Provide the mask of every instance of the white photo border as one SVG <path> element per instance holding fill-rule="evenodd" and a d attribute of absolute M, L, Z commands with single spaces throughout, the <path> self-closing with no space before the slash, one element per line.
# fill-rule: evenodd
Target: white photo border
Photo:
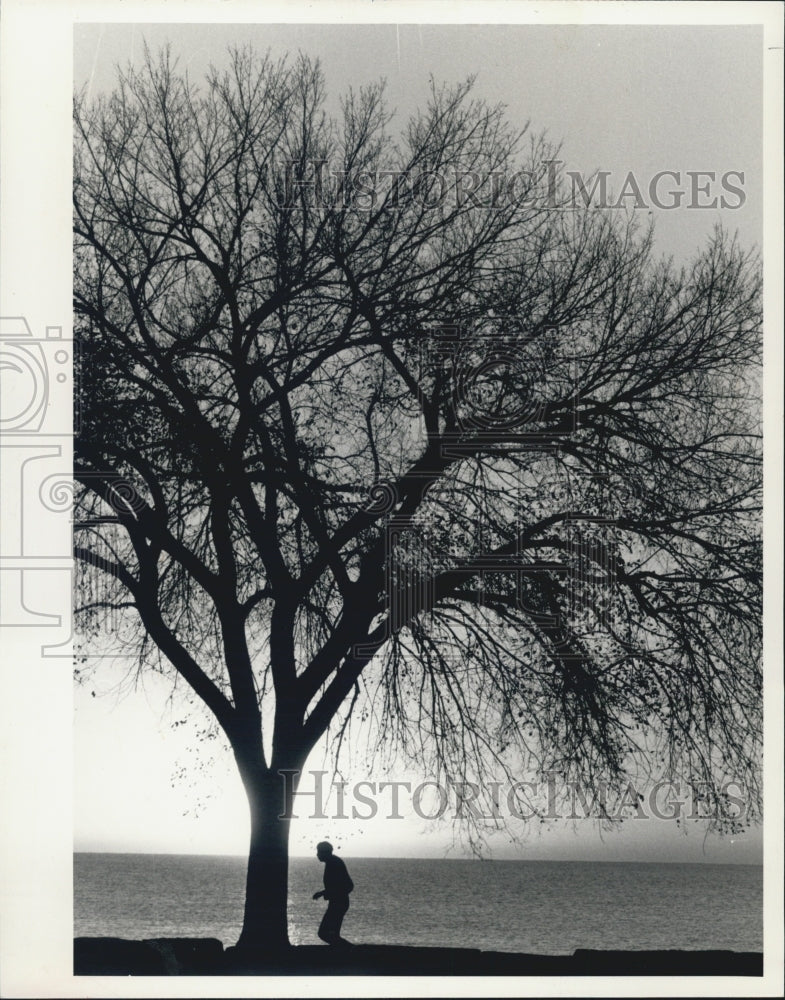
<path fill-rule="evenodd" d="M 457 996 L 760 996 L 781 994 L 783 985 L 782 516 L 782 373 L 783 367 L 782 234 L 782 3 L 766 3 L 502 2 L 423 2 L 354 0 L 257 4 L 249 0 L 128 0 L 3 0 L 1 17 L 2 193 L 0 316 L 23 320 L 15 342 L 33 367 L 43 364 L 50 375 L 45 399 L 31 398 L 30 412 L 43 423 L 3 442 L 3 557 L 9 581 L 2 594 L 11 610 L 8 626 L 0 629 L 2 684 L 0 719 L 3 813 L 0 836 L 0 994 L 19 997 L 300 996 L 315 990 L 322 996 L 368 996 L 369 981 L 362 979 L 289 977 L 283 978 L 184 977 L 179 979 L 73 976 L 72 795 L 72 679 L 69 640 L 61 625 L 70 605 L 70 526 L 52 527 L 45 515 L 65 500 L 60 480 L 70 473 L 71 453 L 71 123 L 73 27 L 87 22 L 186 22 L 456 23 L 762 25 L 764 36 L 764 96 L 765 440 L 765 676 L 764 976 L 760 979 L 702 977 L 691 979 L 645 977 L 444 979 L 373 977 L 373 993 L 390 996 L 452 995 Z M 25 468 L 37 460 L 50 463 L 47 487 L 27 496 Z"/>

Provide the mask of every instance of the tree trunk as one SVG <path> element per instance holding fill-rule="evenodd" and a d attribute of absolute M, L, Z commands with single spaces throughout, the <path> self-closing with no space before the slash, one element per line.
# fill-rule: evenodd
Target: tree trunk
<path fill-rule="evenodd" d="M 279 819 L 286 811 L 283 779 L 278 773 L 267 770 L 252 776 L 244 773 L 243 778 L 249 801 L 251 821 L 251 832 L 246 885 L 246 895 L 243 927 L 237 946 L 243 950 L 260 951 L 277 951 L 289 946 L 287 913 L 288 893 L 288 844 L 290 819 Z"/>

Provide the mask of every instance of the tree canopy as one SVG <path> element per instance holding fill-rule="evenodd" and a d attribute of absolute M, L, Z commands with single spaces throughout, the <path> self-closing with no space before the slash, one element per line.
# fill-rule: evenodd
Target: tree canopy
<path fill-rule="evenodd" d="M 265 776 L 302 763 L 327 732 L 345 736 L 352 714 L 374 712 L 380 736 L 455 777 L 481 773 L 492 764 L 557 768 L 574 777 L 622 779 L 637 764 L 707 782 L 722 816 L 719 777 L 743 781 L 757 815 L 761 673 L 760 427 L 757 387 L 761 329 L 759 261 L 718 229 L 698 258 L 682 267 L 656 257 L 652 232 L 631 213 L 554 203 L 540 193 L 556 151 L 545 139 L 510 127 L 503 110 L 473 98 L 471 84 L 440 88 L 399 133 L 378 84 L 347 95 L 330 115 L 321 70 L 306 58 L 277 62 L 245 50 L 196 87 L 166 55 L 122 76 L 112 96 L 75 102 L 75 325 L 81 345 L 76 558 L 93 568 L 81 602 L 88 622 L 114 608 L 128 609 L 120 640 L 146 663 L 164 662 L 207 704 L 234 750 L 254 810 Z"/>

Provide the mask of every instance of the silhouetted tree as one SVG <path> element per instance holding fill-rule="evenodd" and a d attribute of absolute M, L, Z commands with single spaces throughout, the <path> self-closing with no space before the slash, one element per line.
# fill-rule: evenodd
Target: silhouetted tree
<path fill-rule="evenodd" d="M 492 764 L 559 768 L 572 778 L 622 780 L 637 761 L 702 780 L 721 809 L 720 775 L 742 779 L 756 804 L 759 730 L 761 593 L 759 408 L 757 394 L 760 324 L 758 264 L 719 231 L 687 269 L 654 259 L 651 236 L 628 214 L 555 203 L 548 166 L 557 153 L 544 141 L 509 129 L 502 109 L 471 99 L 471 84 L 432 91 L 429 104 L 393 139 L 380 85 L 349 94 L 331 117 L 319 67 L 304 59 L 277 63 L 244 50 L 197 88 L 164 56 L 122 76 L 112 96 L 75 102 L 75 325 L 81 342 L 81 428 L 76 445 L 76 557 L 94 570 L 83 580 L 85 623 L 121 608 L 134 624 L 117 639 L 144 666 L 175 671 L 211 710 L 232 748 L 250 803 L 251 831 L 242 945 L 285 945 L 288 833 L 281 770 L 298 771 L 328 730 L 341 739 L 357 704 L 377 712 L 377 732 L 441 773 L 464 780 Z"/>

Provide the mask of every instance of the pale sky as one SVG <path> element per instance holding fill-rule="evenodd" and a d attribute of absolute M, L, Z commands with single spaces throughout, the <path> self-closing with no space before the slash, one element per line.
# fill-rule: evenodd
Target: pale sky
<path fill-rule="evenodd" d="M 100 25 L 87 24 L 75 28 L 74 81 L 96 93 L 112 88 L 115 62 L 139 61 L 144 38 L 153 49 L 168 41 L 196 81 L 210 62 L 221 63 L 228 44 L 249 42 L 276 55 L 300 49 L 321 59 L 331 95 L 385 76 L 389 103 L 404 115 L 426 99 L 429 75 L 451 83 L 477 73 L 477 96 L 507 103 L 511 120 L 563 142 L 563 158 L 568 169 L 609 171 L 617 188 L 631 170 L 644 188 L 659 170 L 679 171 L 688 190 L 687 171 L 742 172 L 745 204 L 736 209 L 683 208 L 670 211 L 654 208 L 660 252 L 688 259 L 720 220 L 747 245 L 760 242 L 762 219 L 762 35 L 759 27 L 664 27 L 477 25 Z M 167 704 L 168 688 L 156 679 L 119 699 L 110 692 L 119 674 L 110 670 L 75 693 L 74 817 L 76 850 L 246 853 L 248 822 L 244 793 L 229 753 L 214 753 L 214 743 L 196 753 L 194 724 L 171 727 L 183 714 Z M 517 846 L 504 837 L 493 839 L 494 856 L 534 859 L 681 860 L 758 863 L 761 858 L 761 832 L 733 838 L 704 837 L 701 824 L 688 824 L 688 835 L 673 822 L 654 819 L 627 820 L 620 831 L 601 835 L 590 821 L 537 827 Z M 302 821 L 293 828 L 292 853 L 311 854 L 315 841 L 329 836 L 347 856 L 441 856 L 452 842 L 450 827 L 433 827 L 410 811 L 403 820 L 385 819 L 389 796 L 378 795 L 379 815 L 374 821 Z M 351 779 L 384 780 L 384 776 L 357 772 Z M 395 775 L 417 784 L 429 775 Z M 320 767 L 314 755 L 308 767 Z"/>
<path fill-rule="evenodd" d="M 618 190 L 631 170 L 644 188 L 660 170 L 680 171 L 682 189 L 689 190 L 686 171 L 743 172 L 746 201 L 738 209 L 654 209 L 661 252 L 690 257 L 718 220 L 739 233 L 745 244 L 760 243 L 762 218 L 762 29 L 756 26 L 500 25 L 164 25 L 88 24 L 75 26 L 74 73 L 76 86 L 87 83 L 91 93 L 112 89 L 115 65 L 140 62 L 144 39 L 153 50 L 169 42 L 195 82 L 212 63 L 220 65 L 229 45 L 250 43 L 277 56 L 300 51 L 321 59 L 331 97 L 384 77 L 389 103 L 404 118 L 427 99 L 429 77 L 452 84 L 475 74 L 477 95 L 493 103 L 506 103 L 510 120 L 522 126 L 529 120 L 534 134 L 546 130 L 553 141 L 562 143 L 565 169 L 610 171 L 609 183 Z"/>

